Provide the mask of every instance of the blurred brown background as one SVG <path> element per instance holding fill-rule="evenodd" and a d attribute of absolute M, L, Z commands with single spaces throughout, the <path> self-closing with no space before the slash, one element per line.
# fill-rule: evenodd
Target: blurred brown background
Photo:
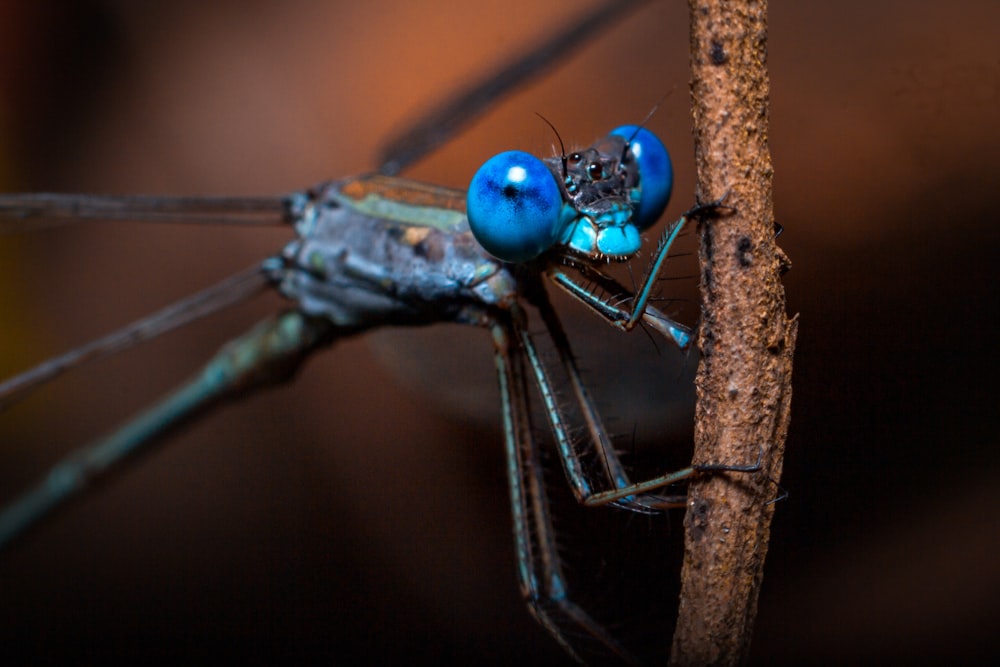
<path fill-rule="evenodd" d="M 790 311 L 802 313 L 785 484 L 791 496 L 777 508 L 753 657 L 757 664 L 993 662 L 1000 654 L 995 618 L 1000 608 L 996 411 L 995 296 L 1000 79 L 1000 10 L 993 2 L 772 3 L 770 29 L 771 135 L 780 241 L 795 265 L 785 279 Z M 468 346 L 486 391 L 493 391 L 486 334 L 437 326 L 427 333 L 353 339 L 314 359 L 292 385 L 230 407 L 187 430 L 106 487 L 0 556 L 0 645 L 6 655 L 91 661 L 147 655 L 381 662 L 427 658 L 497 663 L 565 660 L 556 645 L 530 620 L 517 595 L 495 394 L 472 406 L 391 367 L 422 364 L 417 376 L 447 371 L 455 346 Z M 0 4 L 0 177 L 3 189 L 172 194 L 277 194 L 375 167 L 379 146 L 433 102 L 560 26 L 579 9 L 569 2 L 159 2 L 109 2 L 7 2 Z M 283 231 L 89 225 L 0 238 L 0 377 L 90 339 L 259 260 L 288 240 Z M 667 0 L 650 5 L 507 102 L 406 175 L 461 188 L 484 157 L 511 147 L 547 154 L 553 138 L 533 112 L 543 113 L 568 141 L 586 144 L 620 123 L 635 122 L 669 92 L 650 125 L 670 147 L 678 176 L 671 214 L 693 203 L 685 3 Z M 224 341 L 282 304 L 268 296 L 71 375 L 4 415 L 0 423 L 0 502 L 22 490 L 71 447 L 97 436 L 183 378 Z M 630 646 L 655 657 L 667 650 L 680 514 L 657 519 L 578 511 L 560 502 L 572 586 Z M 685 409 L 693 363 L 642 337 L 599 333 L 578 343 L 580 358 L 632 464 L 682 465 L 686 456 Z M 602 350 L 623 343 L 639 360 L 616 371 L 600 367 Z M 602 326 L 569 306 L 575 342 Z M 676 443 L 662 459 L 647 453 L 645 441 Z M 647 387 L 635 374 L 650 367 L 660 382 Z M 693 278 L 676 287 L 694 293 Z"/>

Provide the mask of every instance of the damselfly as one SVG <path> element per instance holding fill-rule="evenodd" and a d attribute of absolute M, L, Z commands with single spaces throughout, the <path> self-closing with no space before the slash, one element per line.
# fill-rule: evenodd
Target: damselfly
<path fill-rule="evenodd" d="M 648 184 L 654 179 L 636 175 L 636 145 L 656 149 L 656 140 L 636 127 L 615 132 L 593 153 L 572 153 L 546 165 L 530 162 L 502 168 L 503 175 L 532 173 L 560 196 L 559 203 L 545 200 L 553 218 L 542 225 L 543 236 L 511 247 L 486 233 L 487 243 L 498 255 L 529 264 L 517 269 L 483 254 L 462 229 L 462 197 L 454 192 L 378 177 L 342 181 L 288 198 L 257 199 L 247 208 L 268 218 L 280 216 L 295 223 L 302 237 L 240 283 L 253 289 L 269 282 L 281 286 L 302 305 L 270 330 L 293 335 L 294 356 L 341 334 L 381 325 L 449 320 L 485 325 L 493 332 L 503 393 L 522 585 L 542 620 L 567 647 L 573 640 L 561 630 L 567 623 L 623 654 L 614 639 L 562 595 L 563 579 L 559 569 L 531 441 L 523 390 L 531 375 L 541 387 L 573 488 L 581 498 L 645 509 L 659 505 L 661 500 L 630 489 L 579 376 L 537 275 L 542 271 L 613 321 L 630 325 L 643 321 L 683 346 L 688 343 L 688 332 L 654 308 L 644 308 L 652 281 L 644 285 L 639 299 L 603 274 L 591 259 L 628 258 L 638 247 L 638 231 L 629 226 L 634 208 L 646 226 L 659 214 L 642 210 L 652 198 L 664 200 L 652 208 L 661 209 L 670 190 L 651 198 Z M 551 329 L 595 450 L 583 453 L 561 423 L 561 410 L 522 321 L 519 296 L 536 306 Z M 72 199 L 73 205 L 93 205 L 101 217 L 114 217 L 106 207 L 126 205 L 127 217 L 154 217 L 177 203 L 159 199 L 153 201 Z M 571 195 L 585 198 L 572 208 L 615 228 L 605 241 L 590 223 L 579 225 L 566 214 L 561 197 Z M 343 244 L 331 252 L 328 238 L 315 245 L 329 225 L 337 229 L 353 225 L 355 237 L 345 241 L 337 230 L 333 242 Z M 209 310 L 243 294 L 229 284 L 207 300 Z M 205 202 L 181 202 L 179 216 L 203 215 Z M 211 201 L 210 217 L 231 215 L 230 202 Z M 166 426 L 163 414 L 145 422 L 150 434 L 159 434 Z M 8 200 L 12 211 L 25 212 L 41 200 Z M 18 511 L 8 517 L 12 531 L 33 514 Z M 261 368 L 258 343 L 252 343 L 253 369 Z M 607 497 L 593 494 L 613 488 L 625 489 Z M 494 203 L 487 201 L 483 213 L 489 222 Z M 575 280 L 565 267 L 583 274 L 584 281 Z M 499 189 L 518 190 L 517 183 L 507 183 Z M 171 326 L 182 322 L 184 316 L 170 317 Z M 40 205 L 51 214 L 53 201 Z M 666 477 L 649 488 L 674 480 Z M 473 192 L 490 192 L 490 185 Z"/>

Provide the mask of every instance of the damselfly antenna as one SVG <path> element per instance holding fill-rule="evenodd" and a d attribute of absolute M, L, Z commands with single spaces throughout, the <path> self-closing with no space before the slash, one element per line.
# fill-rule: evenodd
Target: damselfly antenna
<path fill-rule="evenodd" d="M 556 136 L 560 146 L 560 156 L 562 177 L 565 180 L 567 176 L 567 158 L 564 143 L 558 131 L 552 123 L 545 117 L 536 111 L 535 114 L 550 127 Z"/>

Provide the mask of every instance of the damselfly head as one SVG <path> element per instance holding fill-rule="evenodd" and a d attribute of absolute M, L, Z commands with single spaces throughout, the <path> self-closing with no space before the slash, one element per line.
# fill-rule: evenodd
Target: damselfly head
<path fill-rule="evenodd" d="M 662 142 L 651 131 L 635 126 L 621 126 L 589 148 L 543 161 L 527 153 L 511 151 L 494 156 L 479 169 L 471 181 L 467 197 L 467 212 L 471 229 L 478 242 L 492 255 L 509 262 L 529 261 L 557 245 L 570 252 L 595 260 L 625 260 L 637 252 L 641 244 L 640 233 L 657 221 L 665 208 L 672 190 L 673 174 L 669 156 Z"/>

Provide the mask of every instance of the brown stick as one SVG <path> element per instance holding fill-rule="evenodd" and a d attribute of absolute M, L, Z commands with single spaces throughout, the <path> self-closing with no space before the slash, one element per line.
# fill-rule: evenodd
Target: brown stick
<path fill-rule="evenodd" d="M 692 92 L 699 202 L 711 202 L 724 196 L 728 208 L 702 222 L 700 247 L 702 319 L 699 342 L 702 355 L 697 378 L 695 463 L 746 465 L 763 455 L 761 472 L 704 474 L 690 485 L 686 521 L 685 552 L 678 622 L 673 640 L 671 662 L 676 665 L 731 665 L 746 662 L 774 508 L 768 501 L 776 498 L 789 417 L 792 360 L 798 321 L 787 319 L 781 274 L 789 262 L 776 244 L 772 200 L 772 168 L 768 146 L 768 109 L 769 81 L 766 69 L 766 1 L 689 0 L 691 23 Z"/>

